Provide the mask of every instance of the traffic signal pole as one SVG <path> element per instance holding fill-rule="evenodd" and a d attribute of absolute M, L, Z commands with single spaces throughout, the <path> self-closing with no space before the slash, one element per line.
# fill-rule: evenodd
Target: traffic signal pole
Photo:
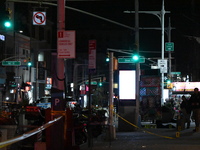
<path fill-rule="evenodd" d="M 140 124 L 139 121 L 139 115 L 140 99 L 140 94 L 139 96 L 140 91 L 139 86 L 140 88 L 139 84 L 140 80 L 140 63 L 136 63 L 136 107 L 135 122 L 137 126 Z M 135 49 L 139 56 L 139 4 L 138 0 L 135 0 L 135 48 L 137 49 Z"/>
<path fill-rule="evenodd" d="M 164 0 L 162 0 L 162 4 L 161 17 L 161 25 L 162 31 L 161 36 L 162 36 L 161 40 L 162 38 L 161 43 L 161 53 L 162 51 L 161 59 L 164 60 L 164 17 L 165 13 L 164 4 Z M 164 73 L 162 70 L 161 75 L 161 105 L 165 104 L 164 103 Z"/>
<path fill-rule="evenodd" d="M 115 138 L 115 129 L 113 125 L 113 108 L 114 110 L 113 103 L 113 94 L 114 96 L 113 91 L 113 72 L 114 74 L 113 67 L 113 52 L 110 52 L 109 57 L 110 55 L 109 62 L 109 126 L 110 140 L 116 139 Z"/>

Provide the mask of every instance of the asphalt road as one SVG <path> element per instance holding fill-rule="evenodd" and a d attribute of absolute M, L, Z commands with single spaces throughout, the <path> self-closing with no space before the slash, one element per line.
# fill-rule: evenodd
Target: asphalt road
<path fill-rule="evenodd" d="M 108 139 L 106 134 L 103 134 L 97 138 L 92 140 L 92 143 L 90 147 L 87 142 L 86 143 L 80 146 L 80 150 L 90 150 L 88 149 L 95 150 L 170 150 L 174 149 L 179 150 L 199 150 L 200 148 L 200 132 L 193 132 L 194 127 L 193 123 L 191 127 L 192 128 L 179 131 L 178 132 L 176 128 L 142 128 L 137 131 L 131 132 L 116 132 L 116 139 L 111 141 L 109 140 Z"/>

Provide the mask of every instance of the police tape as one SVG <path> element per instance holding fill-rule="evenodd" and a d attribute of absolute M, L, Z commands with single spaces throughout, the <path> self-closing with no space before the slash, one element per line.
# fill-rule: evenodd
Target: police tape
<path fill-rule="evenodd" d="M 127 123 L 133 126 L 134 127 L 139 129 L 149 134 L 154 135 L 156 136 L 165 138 L 170 139 L 175 139 L 177 138 L 166 136 L 161 135 L 148 131 L 149 130 L 145 130 L 139 127 L 125 119 L 119 115 L 117 113 L 113 112 L 115 114 L 121 119 Z"/>
<path fill-rule="evenodd" d="M 43 125 L 35 129 L 25 133 L 22 135 L 15 138 L 9 139 L 5 141 L 1 142 L 0 143 L 0 148 L 2 148 L 8 146 L 17 142 L 25 139 L 38 133 L 39 133 L 45 129 L 51 126 L 56 122 L 62 118 L 62 115 L 61 117 L 55 118 L 55 119 L 50 121 Z"/>

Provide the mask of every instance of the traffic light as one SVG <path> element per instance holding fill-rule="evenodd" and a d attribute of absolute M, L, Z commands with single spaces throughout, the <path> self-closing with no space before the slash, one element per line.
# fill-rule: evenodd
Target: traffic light
<path fill-rule="evenodd" d="M 23 64 L 28 66 L 28 67 L 32 66 L 31 58 L 29 57 L 23 60 L 25 61 L 22 61 L 26 64 Z"/>
<path fill-rule="evenodd" d="M 130 62 L 135 63 L 145 63 L 145 57 L 144 56 L 140 56 L 140 55 L 136 53 L 137 54 L 133 54 L 132 57 L 132 61 Z"/>
<path fill-rule="evenodd" d="M 166 82 L 168 83 L 166 84 L 168 84 L 172 83 L 171 82 L 170 78 L 169 80 L 168 78 Z"/>
<path fill-rule="evenodd" d="M 3 26 L 6 28 L 11 28 L 12 26 L 11 18 L 11 14 L 12 12 L 10 8 L 8 8 L 5 12 L 3 18 Z"/>
<path fill-rule="evenodd" d="M 101 78 L 98 84 L 101 88 L 102 85 L 102 81 Z"/>
<path fill-rule="evenodd" d="M 140 57 L 138 54 L 134 54 L 132 57 L 132 58 L 134 62 L 135 63 L 139 63 Z"/>
<path fill-rule="evenodd" d="M 167 88 L 167 89 L 171 89 L 173 86 L 170 79 L 168 79 L 166 80 Z"/>
<path fill-rule="evenodd" d="M 109 52 L 107 52 L 106 62 L 109 62 L 110 58 L 109 60 L 110 55 L 109 57 Z"/>
<path fill-rule="evenodd" d="M 28 59 L 28 63 L 27 64 L 29 67 L 32 66 L 31 58 L 29 56 Z"/>
<path fill-rule="evenodd" d="M 165 76 L 164 83 L 165 88 L 170 89 L 174 88 L 173 87 L 173 84 L 170 76 L 168 75 L 169 76 Z"/>
<path fill-rule="evenodd" d="M 99 82 L 99 86 L 101 87 L 102 86 L 102 82 Z"/>
<path fill-rule="evenodd" d="M 29 63 L 27 64 L 29 67 L 33 65 L 32 64 L 31 62 L 27 62 Z"/>

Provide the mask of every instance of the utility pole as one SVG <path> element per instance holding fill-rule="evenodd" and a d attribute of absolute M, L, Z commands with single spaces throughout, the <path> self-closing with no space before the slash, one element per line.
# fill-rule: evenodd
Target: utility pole
<path fill-rule="evenodd" d="M 164 29 L 165 31 L 164 26 L 164 17 L 165 13 L 170 13 L 170 11 L 165 11 L 164 6 L 164 0 L 162 0 L 162 10 L 160 11 L 138 11 L 138 13 L 151 14 L 155 15 L 156 16 L 160 19 L 161 23 L 161 31 L 162 29 L 161 36 L 161 50 L 162 56 L 161 54 L 161 59 L 164 60 Z M 163 93 L 164 89 L 164 73 L 161 72 L 161 106 L 164 102 L 164 91 Z M 136 11 L 124 11 L 124 13 L 136 13 Z M 138 7 L 136 6 L 140 4 L 137 4 L 137 0 L 135 0 L 136 4 L 135 3 L 135 7 Z M 151 29 L 158 29 L 156 28 L 148 28 Z M 161 70 L 163 70 L 162 68 Z M 137 35 L 137 32 L 136 33 Z"/>
<path fill-rule="evenodd" d="M 165 13 L 164 4 L 164 0 L 162 0 L 162 4 L 161 17 L 161 24 L 162 30 L 161 37 L 162 35 L 161 46 L 161 53 L 162 51 L 161 59 L 164 60 L 164 17 Z M 162 71 L 161 74 L 161 105 L 165 104 L 164 103 L 164 72 Z M 164 69 L 160 69 L 162 70 L 163 70 Z"/>
<path fill-rule="evenodd" d="M 57 6 L 58 6 L 57 9 L 57 31 L 61 30 L 65 30 L 65 0 L 58 0 L 57 3 L 58 3 Z M 57 88 L 60 90 L 64 90 L 64 84 L 66 83 L 63 83 L 64 75 L 65 74 L 66 76 L 66 73 L 63 72 L 65 71 L 64 67 L 65 69 L 64 65 L 65 67 L 64 63 L 64 59 L 62 58 L 57 58 L 57 65 L 56 69 L 57 71 L 57 75 L 59 79 L 57 79 Z M 59 80 L 60 79 L 62 80 Z"/>
<path fill-rule="evenodd" d="M 115 129 L 113 125 L 113 72 L 114 74 L 113 69 L 113 52 L 110 52 L 109 57 L 110 55 L 109 62 L 109 128 L 110 126 L 109 130 L 110 136 L 110 140 L 116 139 L 115 138 Z"/>
<path fill-rule="evenodd" d="M 140 100 L 139 95 L 140 97 L 139 93 L 141 92 L 139 92 L 140 88 L 139 90 L 140 74 L 140 63 L 136 63 L 136 109 L 135 122 L 138 127 L 139 121 L 138 123 L 139 117 L 139 108 L 140 102 L 139 102 Z M 135 0 L 135 47 L 136 51 L 138 54 L 139 56 L 139 4 L 138 0 Z"/>
<path fill-rule="evenodd" d="M 172 27 L 171 26 L 171 21 L 169 17 L 169 21 L 168 32 L 168 42 L 171 42 L 171 31 Z M 168 54 L 169 60 L 169 74 L 171 78 L 171 51 L 168 52 L 169 56 Z"/>
<path fill-rule="evenodd" d="M 171 59 L 171 51 L 168 52 L 169 66 L 168 75 L 170 76 L 170 80 L 172 81 L 171 68 L 172 68 Z M 171 26 L 171 21 L 169 17 L 168 33 L 168 42 L 171 42 L 171 31 L 172 27 Z M 171 98 L 172 89 L 169 89 L 169 98 Z"/>

